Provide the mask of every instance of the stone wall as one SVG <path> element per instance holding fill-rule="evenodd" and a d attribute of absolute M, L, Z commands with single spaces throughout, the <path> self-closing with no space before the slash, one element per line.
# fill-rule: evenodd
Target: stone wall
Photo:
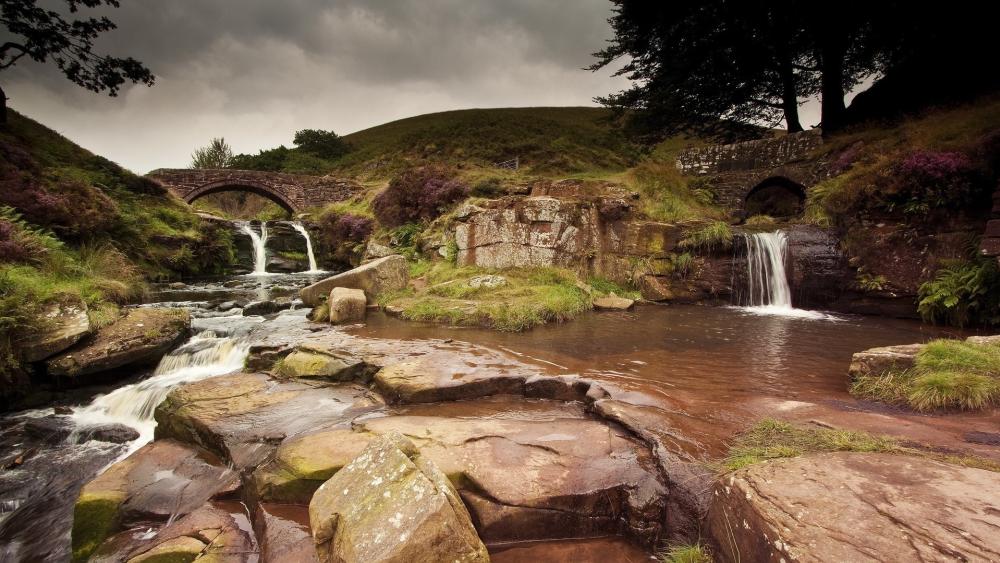
<path fill-rule="evenodd" d="M 769 178 L 780 177 L 793 181 L 807 189 L 827 176 L 826 163 L 811 157 L 822 144 L 822 137 L 816 130 L 790 135 L 723 145 L 715 145 L 685 149 L 677 156 L 676 167 L 685 174 L 700 177 L 704 183 L 715 195 L 718 204 L 735 211 L 742 211 L 744 200 L 751 190 Z"/>
<path fill-rule="evenodd" d="M 311 207 L 347 199 L 362 189 L 360 185 L 352 181 L 328 177 L 319 177 L 269 172 L 223 169 L 157 169 L 146 175 L 186 202 L 190 203 L 202 196 L 221 191 L 234 190 L 249 191 L 269 198 L 292 212 L 301 212 Z"/>

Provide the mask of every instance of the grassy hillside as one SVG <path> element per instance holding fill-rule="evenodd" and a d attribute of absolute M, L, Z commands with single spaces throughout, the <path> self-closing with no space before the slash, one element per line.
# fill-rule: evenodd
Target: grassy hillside
<path fill-rule="evenodd" d="M 146 281 L 213 272 L 235 260 L 228 233 L 202 223 L 190 208 L 152 182 L 137 176 L 106 159 L 93 154 L 33 120 L 9 110 L 7 126 L 0 128 L 0 395 L 21 369 L 17 353 L 17 342 L 43 327 L 40 311 L 48 301 L 83 301 L 89 307 L 92 324 L 99 325 L 112 321 L 117 315 L 117 306 L 137 300 L 143 294 Z"/>

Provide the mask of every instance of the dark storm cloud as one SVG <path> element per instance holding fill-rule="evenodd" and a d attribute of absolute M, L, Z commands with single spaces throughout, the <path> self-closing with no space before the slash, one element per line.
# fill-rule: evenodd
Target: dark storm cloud
<path fill-rule="evenodd" d="M 408 115 L 466 107 L 545 105 L 590 105 L 592 97 L 624 87 L 623 81 L 581 70 L 610 36 L 608 0 L 361 0 L 339 1 L 309 0 L 123 0 L 121 9 L 108 11 L 120 28 L 101 41 L 101 49 L 142 59 L 159 78 L 153 89 L 131 88 L 115 100 L 81 91 L 49 69 L 28 63 L 1 77 L 14 107 L 56 128 L 73 139 L 140 172 L 159 166 L 185 166 L 192 148 L 223 134 L 239 152 L 288 143 L 294 130 L 307 127 L 351 131 Z"/>

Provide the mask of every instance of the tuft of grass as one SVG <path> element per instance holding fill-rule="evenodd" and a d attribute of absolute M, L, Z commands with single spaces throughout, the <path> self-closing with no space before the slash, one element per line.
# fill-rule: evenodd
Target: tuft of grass
<path fill-rule="evenodd" d="M 733 233 L 729 224 L 723 221 L 714 221 L 687 232 L 685 238 L 680 241 L 679 246 L 683 248 L 702 251 L 721 250 L 727 249 L 732 247 L 733 237 Z"/>
<path fill-rule="evenodd" d="M 590 277 L 587 282 L 590 287 L 599 294 L 604 295 L 614 294 L 620 297 L 636 300 L 641 299 L 641 292 L 633 288 L 627 288 L 612 281 L 605 278 L 597 277 Z"/>
<path fill-rule="evenodd" d="M 954 409 L 961 410 L 979 410 L 1000 404 L 1000 344 L 977 344 L 955 340 L 942 339 L 929 342 L 917 356 L 914 367 L 905 371 L 894 371 L 860 377 L 851 385 L 851 393 L 862 398 L 909 407 L 919 411 L 928 411 Z"/>
<path fill-rule="evenodd" d="M 731 446 L 729 453 L 722 463 L 724 470 L 735 470 L 767 460 L 794 457 L 808 453 L 841 451 L 890 453 L 902 451 L 898 441 L 886 436 L 874 436 L 868 433 L 848 430 L 816 429 L 798 427 L 786 422 L 768 418 L 760 421 L 743 434 L 739 435 Z"/>
<path fill-rule="evenodd" d="M 699 542 L 692 544 L 681 544 L 669 546 L 666 550 L 658 555 L 658 558 L 661 563 L 712 563 L 713 559 L 707 547 Z"/>
<path fill-rule="evenodd" d="M 747 229 L 767 231 L 773 231 L 776 227 L 777 221 L 772 217 L 768 215 L 754 215 L 747 218 L 743 224 Z"/>

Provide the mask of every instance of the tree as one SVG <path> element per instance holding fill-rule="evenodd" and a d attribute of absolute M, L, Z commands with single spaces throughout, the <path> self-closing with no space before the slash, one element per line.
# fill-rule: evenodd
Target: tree
<path fill-rule="evenodd" d="M 233 161 L 234 157 L 231 149 L 223 138 L 213 138 L 208 146 L 196 150 L 192 155 L 192 159 L 191 168 L 206 169 L 214 169 L 229 168 Z"/>
<path fill-rule="evenodd" d="M 783 119 L 789 131 L 801 130 L 797 112 L 800 99 L 819 93 L 822 99 L 822 127 L 831 132 L 845 125 L 845 92 L 867 77 L 885 70 L 885 63 L 905 29 L 889 30 L 894 15 L 905 6 L 893 1 L 866 3 L 849 1 L 834 5 L 793 0 L 648 2 L 637 0 L 613 0 L 616 9 L 610 20 L 615 36 L 609 47 L 595 54 L 599 61 L 590 68 L 597 71 L 622 58 L 630 59 L 616 75 L 625 75 L 636 83 L 629 89 L 597 100 L 616 109 L 633 111 L 637 117 L 669 132 L 702 127 L 716 119 L 772 125 Z"/>
<path fill-rule="evenodd" d="M 332 160 L 340 157 L 349 152 L 350 148 L 349 144 L 341 137 L 332 131 L 305 129 L 296 132 L 293 141 L 296 146 L 303 152 L 325 159 Z"/>
<path fill-rule="evenodd" d="M 67 20 L 61 13 L 38 6 L 39 0 L 0 0 L 0 21 L 10 36 L 0 47 L 0 71 L 9 69 L 25 57 L 41 63 L 51 60 L 70 81 L 93 92 L 106 92 L 115 97 L 126 80 L 152 86 L 155 78 L 147 67 L 133 58 L 121 58 L 93 53 L 94 42 L 101 34 L 116 28 L 115 24 L 106 17 L 93 17 Z M 80 8 L 119 7 L 119 0 L 63 0 L 70 14 L 77 14 Z M 0 87 L 0 124 L 6 123 L 7 96 Z"/>

